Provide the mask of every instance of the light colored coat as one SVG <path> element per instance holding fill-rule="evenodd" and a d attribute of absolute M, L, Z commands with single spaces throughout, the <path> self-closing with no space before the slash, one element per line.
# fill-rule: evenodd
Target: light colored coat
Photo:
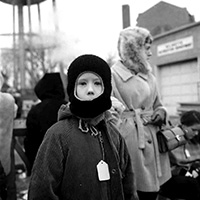
<path fill-rule="evenodd" d="M 11 144 L 13 129 L 14 111 L 14 99 L 11 94 L 1 93 L 0 91 L 0 160 L 4 168 L 6 174 L 8 174 L 10 171 L 11 158 L 10 157 Z"/>
<path fill-rule="evenodd" d="M 147 192 L 157 192 L 162 184 L 168 180 L 171 176 L 170 166 L 169 159 L 167 154 L 160 154 L 158 150 L 158 146 L 157 141 L 156 134 L 158 127 L 152 125 L 148 125 L 144 126 L 143 123 L 145 119 L 148 120 L 155 109 L 164 109 L 159 98 L 156 80 L 152 73 L 150 72 L 146 74 L 139 73 L 136 75 L 134 74 L 128 69 L 119 61 L 112 68 L 112 74 L 113 96 L 123 103 L 127 109 L 121 114 L 121 122 L 119 126 L 121 133 L 125 139 L 131 156 L 132 164 L 133 169 L 135 173 L 137 190 Z"/>
<path fill-rule="evenodd" d="M 3 93 L 0 91 L 0 160 L 7 176 L 10 171 L 11 159 L 10 155 L 11 145 L 11 144 L 13 129 L 13 125 L 15 115 L 16 117 L 17 106 L 15 103 L 14 97 L 11 94 L 7 93 Z M 0 76 L 0 90 L 1 88 L 3 84 L 3 79 L 1 75 Z"/>

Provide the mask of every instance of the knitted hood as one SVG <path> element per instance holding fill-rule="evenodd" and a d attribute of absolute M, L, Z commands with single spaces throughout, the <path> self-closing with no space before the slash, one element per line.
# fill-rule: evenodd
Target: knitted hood
<path fill-rule="evenodd" d="M 60 75 L 60 73 L 46 73 L 40 80 L 36 85 L 34 89 L 35 93 L 40 100 L 49 99 L 64 99 L 65 97 L 64 89 Z"/>
<path fill-rule="evenodd" d="M 106 62 L 101 58 L 97 56 L 89 54 L 87 55 L 82 55 L 76 58 L 70 65 L 68 70 L 67 79 L 68 77 L 67 91 L 69 98 L 70 104 L 69 106 L 72 113 L 77 116 L 81 118 L 88 119 L 94 118 L 106 111 L 106 110 L 110 109 L 111 105 L 111 99 L 110 99 L 112 87 L 111 84 L 111 72 L 110 68 Z M 104 90 L 102 94 L 96 98 L 90 101 L 83 100 L 79 100 L 76 96 L 74 90 L 75 92 L 75 86 L 77 78 L 83 73 L 85 73 L 86 72 L 91 72 L 96 74 L 102 79 L 104 87 Z"/>
<path fill-rule="evenodd" d="M 135 71 L 137 73 L 141 72 L 146 74 L 150 69 L 150 67 L 147 61 L 142 58 L 141 54 L 141 50 L 144 45 L 147 41 L 151 43 L 153 39 L 150 33 L 147 29 L 139 27 L 130 27 L 123 29 L 120 33 L 120 34 L 118 42 L 118 50 L 119 56 L 121 59 L 124 65 L 131 70 Z"/>

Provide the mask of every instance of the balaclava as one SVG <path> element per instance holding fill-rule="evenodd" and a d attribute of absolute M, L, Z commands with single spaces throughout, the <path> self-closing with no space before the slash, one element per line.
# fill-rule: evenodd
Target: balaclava
<path fill-rule="evenodd" d="M 128 27 L 124 29 L 120 32 L 120 33 L 118 41 L 118 53 L 123 63 L 128 69 L 132 70 L 137 73 L 139 72 L 147 74 L 150 69 L 150 67 L 146 60 L 143 59 L 140 52 L 145 43 L 152 43 L 153 39 L 150 33 L 147 29 L 139 27 Z"/>
<path fill-rule="evenodd" d="M 70 103 L 69 107 L 72 113 L 80 118 L 89 119 L 96 117 L 101 114 L 107 110 L 111 108 L 111 101 L 110 97 L 112 88 L 111 83 L 111 72 L 110 68 L 106 62 L 104 60 L 97 56 L 88 54 L 89 55 L 84 55 L 80 56 L 73 61 L 70 65 L 68 71 L 68 75 L 67 73 L 68 79 L 67 91 L 69 98 Z M 98 97 L 90 101 L 85 101 L 77 99 L 75 95 L 75 85 L 78 77 L 85 72 L 92 72 L 96 74 L 101 77 L 102 81 L 103 81 L 104 89 L 103 93 Z"/>

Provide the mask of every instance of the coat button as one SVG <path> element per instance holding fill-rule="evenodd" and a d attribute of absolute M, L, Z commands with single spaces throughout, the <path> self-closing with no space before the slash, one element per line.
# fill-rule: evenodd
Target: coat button
<path fill-rule="evenodd" d="M 146 141 L 150 144 L 152 143 L 152 140 L 151 141 L 150 139 Z"/>
<path fill-rule="evenodd" d="M 117 173 L 116 172 L 116 169 L 112 169 L 111 172 L 113 174 Z"/>

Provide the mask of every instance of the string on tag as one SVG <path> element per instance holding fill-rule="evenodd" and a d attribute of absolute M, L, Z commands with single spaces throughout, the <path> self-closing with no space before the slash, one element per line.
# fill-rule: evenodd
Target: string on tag
<path fill-rule="evenodd" d="M 105 160 L 105 151 L 103 143 L 103 138 L 101 132 L 99 131 L 98 137 L 101 149 L 102 153 L 102 160 L 106 161 Z"/>

